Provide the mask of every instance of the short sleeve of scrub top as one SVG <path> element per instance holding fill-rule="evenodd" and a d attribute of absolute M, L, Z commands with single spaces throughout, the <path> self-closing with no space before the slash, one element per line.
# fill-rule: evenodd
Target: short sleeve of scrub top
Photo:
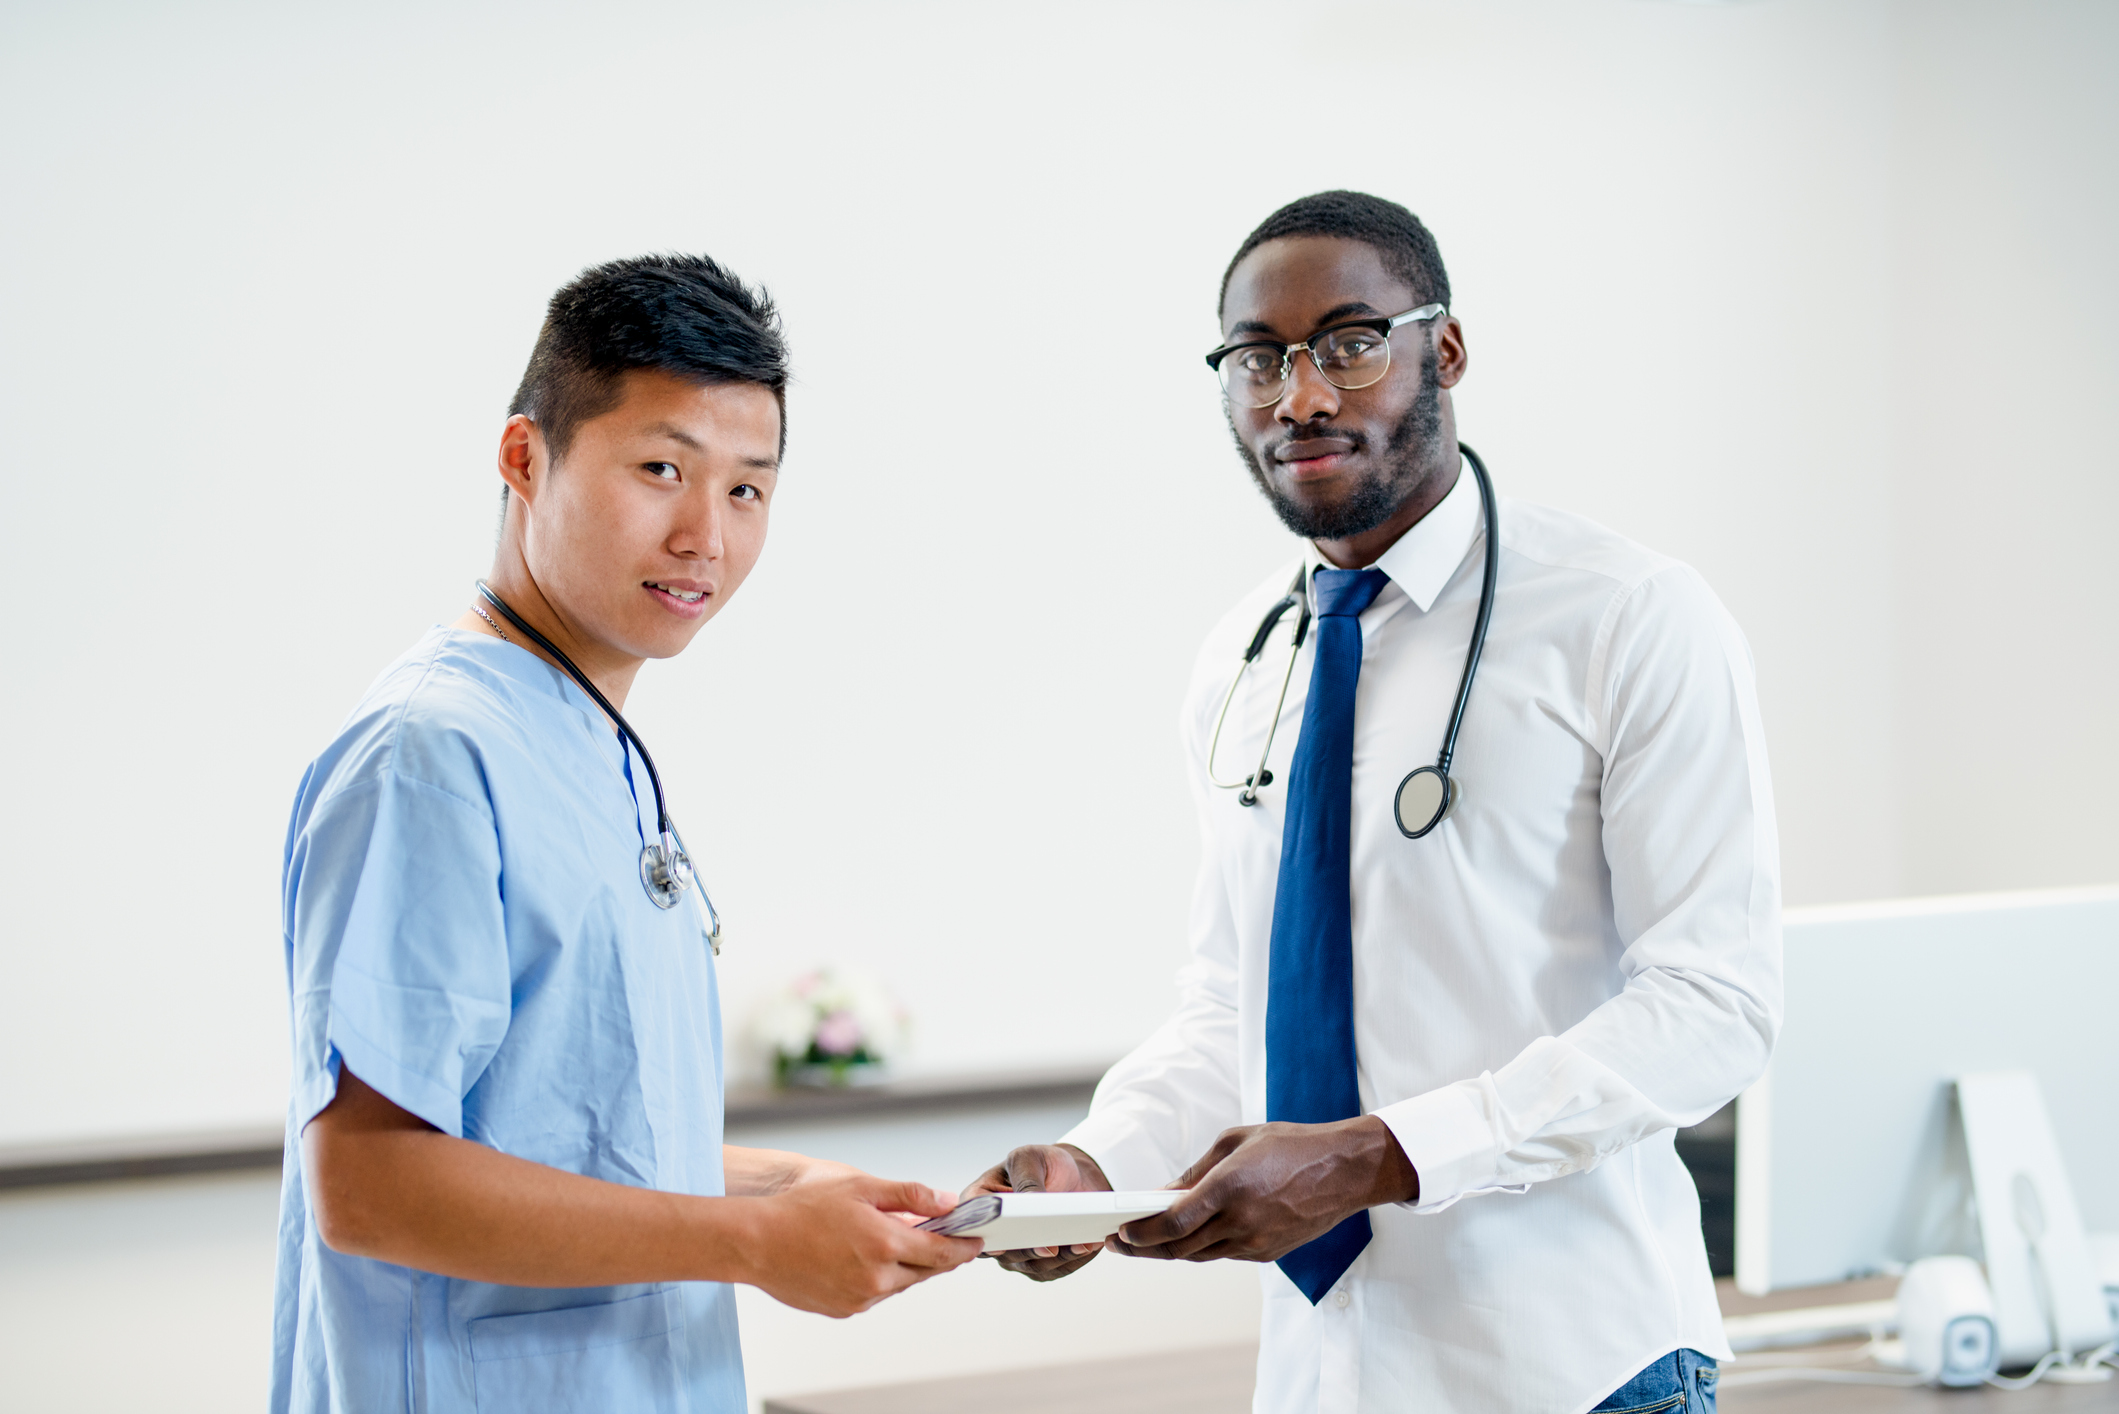
<path fill-rule="evenodd" d="M 339 935 L 327 982 L 309 992 L 326 1011 L 314 1033 L 325 1045 L 324 1053 L 306 1056 L 295 1101 L 298 1122 L 305 1123 L 334 1098 L 341 1063 L 396 1104 L 452 1136 L 463 1137 L 462 1102 L 508 1033 L 511 987 L 496 824 L 488 803 L 392 772 L 340 792 L 320 804 L 305 833 L 301 875 L 315 884 L 299 901 L 302 927 Z"/>
<path fill-rule="evenodd" d="M 746 1408 L 731 1289 L 712 1283 L 641 1284 L 595 1289 L 516 1288 L 459 1280 L 333 1251 L 318 1236 L 302 1170 L 300 1132 L 332 1099 L 345 1069 L 435 1129 L 526 1159 L 613 1182 L 706 1196 L 721 1194 L 721 1042 L 716 978 L 696 907 L 656 908 L 639 883 L 638 856 L 655 823 L 645 769 L 575 684 L 518 646 L 438 628 L 383 674 L 302 781 L 287 838 L 283 908 L 294 1048 L 275 1309 L 272 1408 L 277 1411 L 617 1409 L 732 1414 Z"/>

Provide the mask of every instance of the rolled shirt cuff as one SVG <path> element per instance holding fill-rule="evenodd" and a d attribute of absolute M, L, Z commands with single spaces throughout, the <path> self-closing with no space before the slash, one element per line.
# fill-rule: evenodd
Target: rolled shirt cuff
<path fill-rule="evenodd" d="M 1096 1161 L 1114 1190 L 1135 1191 L 1161 1188 L 1177 1177 L 1177 1171 L 1170 1171 L 1167 1160 L 1144 1127 L 1121 1113 L 1109 1110 L 1092 1113 L 1058 1141 L 1081 1149 Z"/>
<path fill-rule="evenodd" d="M 1485 1099 L 1489 1089 L 1479 1081 L 1467 1081 L 1441 1088 L 1371 1111 L 1388 1126 L 1420 1178 L 1417 1201 L 1395 1205 L 1422 1214 L 1439 1212 L 1465 1197 L 1494 1192 L 1525 1193 L 1530 1185 L 1500 1183 L 1498 1169 L 1505 1148 Z"/>

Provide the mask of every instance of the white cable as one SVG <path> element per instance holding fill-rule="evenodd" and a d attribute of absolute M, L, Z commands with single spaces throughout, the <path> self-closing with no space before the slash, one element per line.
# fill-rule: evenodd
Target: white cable
<path fill-rule="evenodd" d="M 2007 1377 L 1996 1374 L 1988 1376 L 1984 1382 L 1989 1385 L 2006 1390 L 2020 1390 L 2028 1388 L 2040 1381 L 2051 1368 L 2065 1360 L 2065 1356 L 2058 1350 L 2049 1352 L 2041 1358 L 2026 1375 L 2019 1377 Z"/>
<path fill-rule="evenodd" d="M 1931 1383 L 1925 1376 L 1803 1366 L 1768 1366 L 1721 1374 L 1717 1387 L 1756 1385 L 1785 1380 L 1817 1382 L 1914 1387 Z M 2119 1340 L 2084 1354 L 2078 1362 L 2068 1362 L 2060 1351 L 2049 1352 L 2021 1377 L 1988 1376 L 1984 1383 L 2008 1391 L 2021 1391 L 2044 1380 L 2056 1367 L 2093 1369 L 2101 1363 L 2119 1367 Z M 1876 1341 L 1858 1351 L 1853 1358 L 1867 1358 Z"/>
<path fill-rule="evenodd" d="M 1717 1379 L 1717 1388 L 1768 1383 L 1781 1380 L 1799 1380 L 1820 1382 L 1915 1387 L 1928 1383 L 1925 1377 L 1917 1375 L 1805 1367 L 1775 1367 L 1775 1368 L 1724 1374 Z"/>
<path fill-rule="evenodd" d="M 1879 1342 L 1871 1342 L 1867 1345 L 1830 1353 L 1811 1350 L 1791 1350 L 1743 1353 L 1727 1364 L 1740 1364 L 1745 1370 L 1764 1370 L 1831 1365 L 1852 1366 L 1873 1358 L 1873 1348 Z"/>

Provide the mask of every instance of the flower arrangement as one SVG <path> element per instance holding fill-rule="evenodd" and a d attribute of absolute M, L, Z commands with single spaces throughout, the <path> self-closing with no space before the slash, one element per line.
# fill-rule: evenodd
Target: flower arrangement
<path fill-rule="evenodd" d="M 758 1014 L 754 1031 L 773 1057 L 776 1081 L 782 1085 L 839 1086 L 882 1083 L 889 1060 L 900 1054 L 908 1030 L 906 1013 L 875 980 L 851 970 L 819 969 L 803 975 Z"/>

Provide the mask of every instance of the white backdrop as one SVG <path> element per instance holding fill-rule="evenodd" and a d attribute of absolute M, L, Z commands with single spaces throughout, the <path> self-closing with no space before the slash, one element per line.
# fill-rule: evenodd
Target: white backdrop
<path fill-rule="evenodd" d="M 1195 850 L 1173 719 L 1197 636 L 1291 548 L 1233 459 L 1206 369 L 1219 270 L 1250 225 L 1294 195 L 1349 184 L 1407 201 L 1440 237 L 1473 357 L 1459 420 L 1506 492 L 1576 509 L 1700 566 L 1746 627 L 1760 662 L 1792 902 L 2111 878 L 2115 856 L 2114 459 L 2101 411 L 2118 366 L 2116 9 L 2098 4 L 1465 0 L 1397 4 L 25 6 L 0 14 L 0 588 L 9 611 L 0 890 L 0 1144 L 269 1120 L 284 1105 L 285 1019 L 276 891 L 285 818 L 301 770 L 376 672 L 431 623 L 455 616 L 491 553 L 496 435 L 549 292 L 585 264 L 651 249 L 708 250 L 782 300 L 799 370 L 771 544 L 755 577 L 684 659 L 645 671 L 631 706 L 727 918 L 730 1018 L 806 965 L 836 959 L 877 971 L 912 1005 L 924 1070 L 1101 1059 L 1125 1049 L 1167 1009 Z"/>

